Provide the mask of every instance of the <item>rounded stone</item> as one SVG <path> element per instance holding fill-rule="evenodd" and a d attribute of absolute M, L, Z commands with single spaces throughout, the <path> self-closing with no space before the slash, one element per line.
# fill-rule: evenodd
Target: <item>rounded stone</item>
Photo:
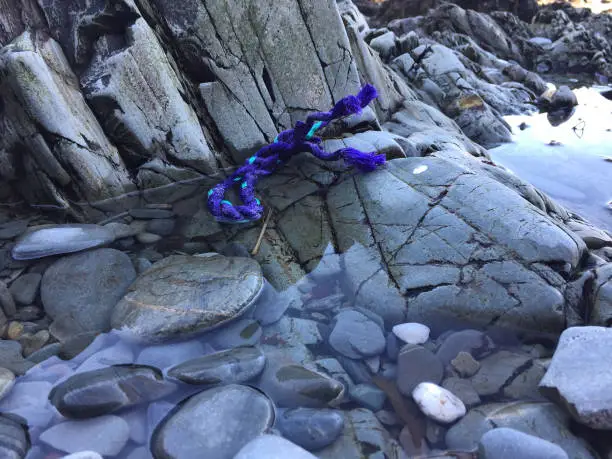
<path fill-rule="evenodd" d="M 327 409 L 296 408 L 286 410 L 278 417 L 276 426 L 282 434 L 285 437 L 294 443 L 310 451 L 315 451 L 323 448 L 333 443 L 342 433 L 344 426 L 344 417 L 340 411 Z"/>
<path fill-rule="evenodd" d="M 156 234 L 145 232 L 141 233 L 139 233 L 136 237 L 137 241 L 141 243 L 142 244 L 152 244 L 157 242 L 162 239 L 162 236 Z"/>
<path fill-rule="evenodd" d="M 175 255 L 162 259 L 138 277 L 120 302 L 116 305 L 112 318 L 112 324 L 114 328 L 127 330 L 133 336 L 146 341 L 161 341 L 177 337 L 184 338 L 192 334 L 213 329 L 244 314 L 255 300 L 263 287 L 263 277 L 261 269 L 255 260 L 244 258 L 230 258 L 214 254 L 206 257 Z"/>
<path fill-rule="evenodd" d="M 478 447 L 478 457 L 484 459 L 514 459 L 518 458 L 525 459 L 568 459 L 568 455 L 560 446 L 540 438 L 509 428 L 495 428 L 484 434 L 480 440 Z"/>
<path fill-rule="evenodd" d="M 12 388 L 14 384 L 15 379 L 15 375 L 9 370 L 4 368 L 0 368 L 0 400 L 6 396 Z"/>
<path fill-rule="evenodd" d="M 154 457 L 168 459 L 191 459 L 196 457 L 222 459 L 232 459 L 244 445 L 265 432 L 271 427 L 274 421 L 274 407 L 271 401 L 260 392 L 250 387 L 238 385 L 229 385 L 208 389 L 186 399 L 166 416 L 154 431 L 151 442 L 151 451 Z"/>
<path fill-rule="evenodd" d="M 438 422 L 446 424 L 452 423 L 466 414 L 466 410 L 465 406 L 461 400 L 449 391 L 433 383 L 424 382 L 419 384 L 412 392 L 412 396 L 415 401 L 423 413 L 430 418 Z"/>
<path fill-rule="evenodd" d="M 19 276 L 10 286 L 9 290 L 17 303 L 24 305 L 29 305 L 34 302 L 38 293 L 42 276 L 38 273 L 29 273 Z"/>
<path fill-rule="evenodd" d="M 83 419 L 107 414 L 145 402 L 149 402 L 163 397 L 174 391 L 175 386 L 164 381 L 160 371 L 151 367 L 135 365 L 117 365 L 109 367 L 75 374 L 53 388 L 49 395 L 49 400 L 61 414 L 68 418 Z"/>
<path fill-rule="evenodd" d="M 438 383 L 443 379 L 444 370 L 441 361 L 427 348 L 417 345 L 406 344 L 401 350 L 398 356 L 397 378 L 396 379 L 398 388 L 401 393 L 407 396 L 411 394 L 413 390 L 419 383 L 426 382 Z"/>
<path fill-rule="evenodd" d="M 92 451 L 83 451 L 75 453 L 63 457 L 62 459 L 103 459 L 103 458 L 99 453 Z"/>
<path fill-rule="evenodd" d="M 119 417 L 110 415 L 85 420 L 69 421 L 57 424 L 43 432 L 40 436 L 40 441 L 58 450 L 70 453 L 74 453 L 89 450 L 93 450 L 104 456 L 115 456 L 123 449 L 129 438 L 130 429 L 126 421 Z"/>
<path fill-rule="evenodd" d="M 333 327 L 329 337 L 329 344 L 335 351 L 349 358 L 356 359 L 360 359 L 381 354 L 385 350 L 386 344 L 385 338 L 380 326 L 360 312 L 353 310 L 342 311 L 335 317 Z"/>
<path fill-rule="evenodd" d="M 452 333 L 444 340 L 437 350 L 436 354 L 445 367 L 461 352 L 465 352 L 469 353 L 476 358 L 483 357 L 491 352 L 495 347 L 493 342 L 486 334 L 477 330 L 467 329 Z"/>
<path fill-rule="evenodd" d="M 402 323 L 394 326 L 392 330 L 395 336 L 407 344 L 423 344 L 429 339 L 430 329 L 425 325 L 418 323 Z"/>
<path fill-rule="evenodd" d="M 115 235 L 111 230 L 104 227 L 92 224 L 76 224 L 72 225 L 65 225 L 42 227 L 31 231 L 23 235 L 17 242 L 12 251 L 12 255 L 15 260 L 24 260 L 35 259 L 49 256 L 74 252 L 96 247 L 110 243 L 115 239 Z"/>
<path fill-rule="evenodd" d="M 315 456 L 297 445 L 281 437 L 273 435 L 263 435 L 256 438 L 244 446 L 233 459 L 283 459 L 287 458 L 296 459 L 317 459 Z"/>
<path fill-rule="evenodd" d="M 30 443 L 27 432 L 27 426 L 23 424 L 21 420 L 9 414 L 4 414 L 0 413 L 0 437 L 3 441 L 0 441 L 0 458 L 18 459 L 25 458 L 30 446 Z"/>
<path fill-rule="evenodd" d="M 122 252 L 114 249 L 98 249 L 61 258 L 49 267 L 44 274 L 41 285 L 41 298 L 46 313 L 74 335 L 84 332 L 97 331 L 107 331 L 110 327 L 110 319 L 114 307 L 124 294 L 127 288 L 137 276 L 129 256 Z"/>
<path fill-rule="evenodd" d="M 226 384 L 246 382 L 256 377 L 263 371 L 266 361 L 266 357 L 259 349 L 252 347 L 241 347 L 211 354 L 184 362 L 167 371 L 169 376 L 190 384 L 204 385 L 209 384 Z"/>

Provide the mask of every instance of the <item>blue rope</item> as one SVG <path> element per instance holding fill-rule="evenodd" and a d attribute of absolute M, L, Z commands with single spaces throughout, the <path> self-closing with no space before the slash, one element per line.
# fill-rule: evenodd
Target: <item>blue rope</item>
<path fill-rule="evenodd" d="M 378 166 L 385 163 L 384 154 L 364 153 L 350 147 L 331 152 L 327 152 L 320 147 L 322 139 L 315 136 L 317 130 L 329 124 L 332 120 L 359 113 L 377 96 L 377 91 L 372 85 L 366 84 L 356 96 L 350 95 L 340 100 L 331 111 L 314 113 L 308 116 L 306 122 L 298 121 L 294 129 L 285 130 L 278 135 L 273 143 L 262 148 L 254 155 L 247 159 L 246 163 L 225 180 L 209 190 L 207 204 L 210 211 L 217 221 L 228 223 L 245 223 L 255 221 L 262 217 L 264 209 L 259 199 L 255 197 L 255 185 L 260 176 L 269 175 L 285 163 L 294 155 L 301 152 L 309 152 L 319 159 L 333 161 L 341 159 L 363 172 L 373 171 Z M 224 198 L 226 191 L 240 183 L 239 194 L 243 205 L 235 205 Z"/>

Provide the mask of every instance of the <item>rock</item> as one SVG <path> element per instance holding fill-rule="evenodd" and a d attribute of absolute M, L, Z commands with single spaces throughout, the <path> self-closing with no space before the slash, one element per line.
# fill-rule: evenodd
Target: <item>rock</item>
<path fill-rule="evenodd" d="M 291 289 L 278 293 L 270 283 L 266 281 L 262 292 L 255 304 L 253 314 L 253 318 L 259 322 L 263 327 L 278 322 L 291 305 L 298 306 L 301 302 L 297 293 Z"/>
<path fill-rule="evenodd" d="M 384 405 L 386 398 L 386 394 L 379 388 L 370 384 L 357 384 L 349 390 L 349 394 L 350 398 L 360 405 L 374 412 L 379 411 Z"/>
<path fill-rule="evenodd" d="M 3 311 L 4 312 L 0 311 L 0 322 L 6 319 L 4 315 L 11 317 L 15 315 L 17 310 L 14 299 L 10 291 L 4 282 L 0 281 L 0 305 Z"/>
<path fill-rule="evenodd" d="M 515 400 L 545 400 L 538 390 L 538 386 L 546 372 L 547 366 L 544 359 L 541 359 L 532 361 L 532 365 L 527 368 L 514 378 L 510 384 L 503 388 L 503 395 Z"/>
<path fill-rule="evenodd" d="M 22 234 L 27 228 L 28 222 L 27 220 L 16 220 L 0 224 L 0 240 L 8 240 L 13 239 L 18 236 Z"/>
<path fill-rule="evenodd" d="M 27 233 L 18 240 L 12 251 L 13 258 L 17 260 L 25 260 L 36 259 L 54 255 L 70 253 L 102 246 L 111 243 L 115 238 L 114 233 L 110 230 L 101 226 L 89 224 L 82 224 L 78 225 L 66 225 L 46 227 L 35 229 Z"/>
<path fill-rule="evenodd" d="M 162 238 L 163 237 L 157 234 L 148 233 L 144 232 L 145 233 L 139 233 L 136 237 L 137 241 L 141 243 L 142 244 L 153 244 L 161 240 Z"/>
<path fill-rule="evenodd" d="M 121 409 L 152 401 L 163 397 L 174 391 L 175 387 L 165 382 L 160 371 L 151 367 L 135 365 L 120 365 L 76 374 L 54 387 L 48 398 L 61 414 L 69 418 L 80 419 L 93 417 L 112 413 Z"/>
<path fill-rule="evenodd" d="M 30 443 L 27 431 L 27 425 L 14 418 L 13 416 L 6 414 L 0 414 L 0 436 L 3 440 L 0 444 L 0 457 L 11 459 L 20 459 L 25 458 L 30 447 Z"/>
<path fill-rule="evenodd" d="M 334 319 L 333 327 L 329 339 L 330 346 L 337 352 L 347 357 L 354 359 L 358 359 L 381 354 L 385 349 L 386 341 L 381 329 L 378 325 L 363 314 L 354 310 L 346 310 L 340 312 Z"/>
<path fill-rule="evenodd" d="M 168 376 L 178 379 L 189 384 L 207 385 L 243 383 L 257 377 L 263 370 L 266 363 L 266 357 L 259 349 L 252 347 L 239 347 L 232 349 L 211 354 L 184 362 L 174 367 L 168 371 Z"/>
<path fill-rule="evenodd" d="M 479 442 L 478 449 L 479 456 L 483 459 L 514 459 L 519 457 L 526 459 L 539 459 L 543 458 L 552 459 L 570 459 L 565 451 L 557 445 L 537 437 L 509 428 L 497 428 L 489 431 L 483 435 Z"/>
<path fill-rule="evenodd" d="M 41 282 L 41 299 L 47 314 L 57 322 L 62 323 L 74 335 L 85 332 L 109 330 L 112 311 L 136 276 L 132 262 L 126 254 L 114 249 L 98 249 L 84 253 L 72 255 L 59 259 L 46 270 Z"/>
<path fill-rule="evenodd" d="M 175 365 L 180 364 L 189 360 L 201 357 L 206 354 L 204 347 L 201 342 L 191 340 L 188 341 L 151 346 L 144 348 L 139 354 L 135 363 L 142 365 L 147 365 L 164 370 Z"/>
<path fill-rule="evenodd" d="M 293 443 L 279 436 L 271 435 L 266 434 L 258 437 L 246 444 L 233 459 L 283 459 L 289 457 L 297 459 L 317 459 L 315 456 Z"/>
<path fill-rule="evenodd" d="M 406 396 L 410 396 L 413 390 L 421 383 L 427 381 L 437 384 L 442 380 L 444 372 L 441 361 L 429 350 L 419 345 L 406 344 L 400 351 L 398 358 L 398 364 L 397 385 L 400 392 Z"/>
<path fill-rule="evenodd" d="M 471 379 L 472 385 L 480 396 L 489 396 L 497 393 L 506 385 L 519 374 L 519 372 L 531 362 L 531 358 L 527 355 L 515 353 L 503 350 L 491 355 L 480 361 L 481 369 Z"/>
<path fill-rule="evenodd" d="M 9 370 L 5 368 L 0 368 L 0 401 L 9 393 L 12 388 L 14 384 L 15 379 L 15 375 Z"/>
<path fill-rule="evenodd" d="M 453 377 L 445 379 L 442 383 L 442 387 L 449 391 L 462 401 L 466 407 L 470 408 L 481 403 L 480 397 L 469 380 Z"/>
<path fill-rule="evenodd" d="M 43 309 L 37 306 L 25 306 L 20 308 L 14 316 L 15 320 L 27 322 L 31 322 L 36 321 L 45 317 L 45 313 Z"/>
<path fill-rule="evenodd" d="M 576 96 L 572 90 L 567 86 L 561 86 L 556 90 L 552 96 L 550 103 L 550 110 L 552 111 L 564 108 L 571 108 L 579 104 Z"/>
<path fill-rule="evenodd" d="M 129 215 L 137 219 L 170 219 L 174 216 L 174 212 L 170 210 L 150 208 L 134 208 L 129 210 Z"/>
<path fill-rule="evenodd" d="M 103 459 L 103 458 L 99 453 L 92 451 L 83 451 L 75 453 L 63 457 L 62 459 Z"/>
<path fill-rule="evenodd" d="M 217 459 L 232 459 L 242 447 L 271 427 L 274 420 L 274 408 L 270 400 L 259 392 L 246 386 L 230 385 L 206 390 L 186 399 L 157 426 L 151 441 L 151 451 L 155 457 L 167 457 L 177 459 L 190 459 L 196 457 L 213 457 Z"/>
<path fill-rule="evenodd" d="M 37 364 L 43 362 L 48 359 L 59 354 L 62 348 L 62 344 L 58 342 L 46 345 L 40 349 L 30 354 L 27 358 L 27 360 L 33 363 Z"/>
<path fill-rule="evenodd" d="M 395 34 L 390 31 L 378 36 L 370 41 L 369 45 L 378 52 L 383 60 L 387 60 L 395 54 L 396 50 Z"/>
<path fill-rule="evenodd" d="M 341 435 L 344 425 L 344 417 L 341 411 L 325 409 L 297 408 L 285 410 L 278 416 L 276 426 L 284 437 L 296 444 L 310 451 L 314 451 L 319 450 L 333 443 Z"/>
<path fill-rule="evenodd" d="M 479 406 L 473 409 L 447 431 L 445 438 L 447 448 L 451 449 L 470 450 L 476 448 L 481 437 L 487 432 L 495 428 L 508 427 L 546 440 L 563 448 L 570 458 L 583 459 L 595 459 L 595 455 L 585 441 L 577 437 L 568 428 L 569 418 L 562 410 L 551 403 L 531 402 L 512 402 L 510 403 L 496 403 Z"/>
<path fill-rule="evenodd" d="M 462 378 L 466 378 L 470 377 L 474 375 L 479 371 L 480 367 L 480 363 L 474 359 L 472 355 L 466 352 L 462 351 L 450 362 L 453 368 Z"/>
<path fill-rule="evenodd" d="M 417 323 L 406 323 L 395 325 L 392 330 L 396 337 L 408 344 L 423 344 L 429 339 L 430 329 L 425 325 Z"/>
<path fill-rule="evenodd" d="M 493 341 L 486 335 L 482 332 L 477 330 L 464 330 L 455 332 L 446 337 L 436 352 L 437 357 L 441 360 L 444 366 L 446 366 L 457 357 L 460 352 L 466 352 L 477 358 L 485 356 L 495 347 Z"/>
<path fill-rule="evenodd" d="M 608 359 L 612 348 L 612 330 L 601 327 L 573 327 L 564 331 L 561 336 L 550 366 L 540 384 L 540 391 L 549 398 L 565 407 L 575 420 L 591 428 L 607 430 L 612 429 L 612 400 L 608 395 L 607 387 L 612 383 L 612 369 L 601 363 Z"/>
<path fill-rule="evenodd" d="M 76 421 L 68 421 L 57 424 L 40 434 L 40 441 L 58 450 L 70 453 L 74 453 L 86 450 L 93 450 L 104 456 L 114 456 L 119 454 L 129 439 L 129 426 L 121 417 L 110 415 L 95 418 Z"/>
<path fill-rule="evenodd" d="M 226 325 L 217 331 L 213 332 L 210 337 L 210 341 L 213 346 L 218 349 L 222 349 L 233 348 L 243 346 L 252 346 L 258 344 L 262 335 L 262 329 L 257 321 L 250 319 L 242 319 L 233 323 Z"/>
<path fill-rule="evenodd" d="M 24 374 L 35 365 L 31 362 L 25 360 L 22 354 L 22 346 L 18 342 L 6 340 L 0 340 L 0 367 L 8 369 L 19 376 Z"/>
<path fill-rule="evenodd" d="M 599 267 L 594 270 L 595 274 L 595 281 L 592 286 L 593 304 L 590 320 L 590 325 L 609 326 L 612 322 L 612 263 L 608 263 Z M 612 252 L 611 257 L 612 260 Z"/>
<path fill-rule="evenodd" d="M 20 337 L 18 341 L 22 345 L 23 353 L 24 357 L 28 357 L 35 352 L 39 350 L 49 341 L 50 337 L 50 333 L 46 330 L 41 330 L 33 334 L 31 333 L 25 333 Z"/>
<path fill-rule="evenodd" d="M 148 222 L 146 226 L 146 230 L 147 232 L 162 236 L 168 236 L 172 234 L 175 228 L 176 224 L 175 220 L 171 219 L 153 219 Z"/>
<path fill-rule="evenodd" d="M 263 286 L 263 278 L 261 269 L 255 260 L 243 258 L 228 258 L 218 255 L 202 257 L 175 255 L 166 258 L 156 263 L 133 283 L 124 297 L 115 307 L 112 318 L 112 324 L 114 328 L 125 330 L 137 338 L 148 341 L 166 340 L 178 336 L 184 338 L 188 335 L 213 329 L 245 313 L 257 298 Z"/>
<path fill-rule="evenodd" d="M 343 384 L 319 372 L 294 364 L 283 365 L 275 362 L 269 358 L 268 363 L 261 377 L 259 385 L 264 392 L 281 407 L 292 408 L 302 407 L 313 408 L 323 408 L 343 396 L 344 390 Z"/>
<path fill-rule="evenodd" d="M 137 273 L 140 274 L 144 273 L 146 271 L 152 266 L 152 262 L 145 258 L 140 257 L 136 259 L 134 263 L 136 270 Z"/>
<path fill-rule="evenodd" d="M 39 273 L 27 273 L 17 278 L 11 285 L 9 289 L 16 302 L 23 305 L 29 305 L 33 303 L 38 293 L 40 284 L 42 277 Z"/>
<path fill-rule="evenodd" d="M 466 414 L 466 408 L 462 401 L 451 392 L 433 383 L 424 382 L 415 387 L 412 393 L 413 398 L 423 413 L 430 418 L 438 422 L 445 424 L 449 424 L 454 422 Z"/>

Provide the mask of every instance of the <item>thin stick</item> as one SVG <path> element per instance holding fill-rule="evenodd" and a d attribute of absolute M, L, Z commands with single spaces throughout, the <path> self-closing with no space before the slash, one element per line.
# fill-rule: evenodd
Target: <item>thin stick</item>
<path fill-rule="evenodd" d="M 258 255 L 257 254 L 260 248 L 263 238 L 265 232 L 269 223 L 272 214 L 272 210 L 270 209 L 266 217 L 262 227 L 261 231 L 257 240 L 254 248 L 251 253 L 252 256 Z"/>

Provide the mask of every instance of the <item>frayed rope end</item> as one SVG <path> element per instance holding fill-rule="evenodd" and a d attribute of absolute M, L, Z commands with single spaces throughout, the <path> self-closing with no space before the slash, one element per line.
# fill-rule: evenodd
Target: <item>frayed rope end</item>
<path fill-rule="evenodd" d="M 341 150 L 341 155 L 345 162 L 350 165 L 353 166 L 362 172 L 370 172 L 375 170 L 379 165 L 383 165 L 386 161 L 385 155 L 367 152 L 365 153 L 351 147 Z"/>

